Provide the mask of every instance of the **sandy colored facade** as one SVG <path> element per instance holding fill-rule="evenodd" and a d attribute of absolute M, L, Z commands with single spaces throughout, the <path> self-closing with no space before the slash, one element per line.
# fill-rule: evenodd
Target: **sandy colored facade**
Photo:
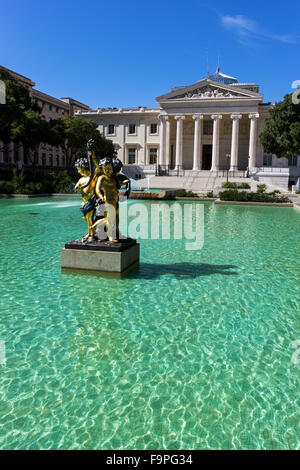
<path fill-rule="evenodd" d="M 95 110 L 79 110 L 75 115 L 95 121 L 100 132 L 113 141 L 119 157 L 133 175 L 141 177 L 156 173 L 174 175 L 181 171 L 189 171 L 196 175 L 205 172 L 218 172 L 229 168 L 232 174 L 244 173 L 248 167 L 252 175 L 264 173 L 265 177 L 283 178 L 287 181 L 300 175 L 300 157 L 295 156 L 292 160 L 278 159 L 272 155 L 265 154 L 260 144 L 259 137 L 272 104 L 263 102 L 263 95 L 259 90 L 259 85 L 252 83 L 239 83 L 237 79 L 226 75 L 217 70 L 216 73 L 189 86 L 172 88 L 170 92 L 156 98 L 158 107 L 118 108 L 99 108 Z"/>
<path fill-rule="evenodd" d="M 33 100 L 38 104 L 41 109 L 41 113 L 42 119 L 49 120 L 63 117 L 72 116 L 78 111 L 88 111 L 90 107 L 69 97 L 58 99 L 50 95 L 44 93 L 34 88 L 35 84 L 31 79 L 8 69 L 2 67 L 12 75 L 16 79 L 27 85 Z M 35 157 L 37 167 L 41 167 L 50 169 L 65 168 L 66 164 L 64 155 L 61 148 L 52 146 L 46 144 L 42 144 L 39 149 Z M 10 143 L 7 147 L 5 151 L 1 151 L 3 146 L 1 141 L 0 141 L 0 165 L 6 166 L 13 165 L 20 169 L 24 166 L 30 166 L 32 163 L 25 158 L 22 146 L 15 143 Z"/>

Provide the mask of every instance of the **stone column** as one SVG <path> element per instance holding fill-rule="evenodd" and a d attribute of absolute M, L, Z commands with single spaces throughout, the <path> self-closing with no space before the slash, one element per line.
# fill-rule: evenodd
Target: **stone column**
<path fill-rule="evenodd" d="M 169 119 L 167 119 L 166 124 L 166 132 L 165 149 L 165 163 L 168 167 L 170 164 L 170 123 Z"/>
<path fill-rule="evenodd" d="M 160 142 L 159 161 L 159 165 L 165 165 L 166 159 L 166 146 L 167 128 L 167 124 L 168 116 L 166 115 L 160 115 L 159 118 L 161 122 L 160 127 Z"/>
<path fill-rule="evenodd" d="M 174 117 L 177 122 L 176 133 L 176 150 L 175 165 L 175 170 L 182 169 L 183 151 L 183 121 L 186 117 L 183 115 L 179 115 Z"/>
<path fill-rule="evenodd" d="M 233 114 L 230 116 L 233 121 L 232 124 L 232 131 L 231 150 L 230 171 L 234 171 L 238 169 L 238 154 L 239 132 L 239 121 L 242 117 L 242 115 L 240 114 Z"/>
<path fill-rule="evenodd" d="M 257 113 L 251 113 L 252 114 L 249 114 L 250 123 L 250 127 L 249 148 L 249 168 L 255 168 L 256 166 L 256 157 L 257 137 L 257 119 L 260 115 Z"/>
<path fill-rule="evenodd" d="M 194 145 L 193 162 L 193 166 L 192 170 L 195 171 L 199 171 L 201 168 L 202 146 L 202 125 L 203 115 L 199 114 L 196 114 L 192 116 L 195 122 L 194 133 Z"/>
<path fill-rule="evenodd" d="M 220 119 L 222 119 L 222 115 L 217 114 L 219 115 L 211 115 L 211 118 L 214 120 L 213 125 L 213 136 L 212 157 L 212 162 L 211 171 L 217 171 L 219 168 L 219 131 Z"/>

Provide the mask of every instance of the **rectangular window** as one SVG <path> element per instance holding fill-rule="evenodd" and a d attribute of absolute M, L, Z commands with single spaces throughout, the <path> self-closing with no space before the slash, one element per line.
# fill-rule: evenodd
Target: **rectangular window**
<path fill-rule="evenodd" d="M 14 154 L 14 162 L 16 163 L 19 159 L 19 150 L 17 149 L 15 149 Z"/>
<path fill-rule="evenodd" d="M 157 162 L 157 148 L 150 148 L 150 156 L 149 160 L 150 164 L 156 164 Z"/>
<path fill-rule="evenodd" d="M 52 106 L 53 105 L 49 104 L 49 110 L 52 110 Z"/>
<path fill-rule="evenodd" d="M 49 157 L 49 166 L 51 166 L 52 168 L 53 164 L 53 157 L 51 154 Z"/>
<path fill-rule="evenodd" d="M 65 110 L 63 108 L 61 112 L 63 116 L 65 114 Z"/>
<path fill-rule="evenodd" d="M 272 166 L 272 154 L 270 154 L 264 153 L 263 160 L 263 166 L 268 166 L 268 167 Z"/>
<path fill-rule="evenodd" d="M 136 148 L 129 148 L 128 151 L 128 164 L 135 164 L 136 158 Z"/>
<path fill-rule="evenodd" d="M 59 108 L 57 106 L 56 108 L 56 112 L 59 112 Z"/>
<path fill-rule="evenodd" d="M 46 166 L 46 155 L 44 152 L 42 155 L 42 165 L 45 166 Z"/>
<path fill-rule="evenodd" d="M 59 167 L 60 163 L 59 159 L 61 158 L 57 155 L 56 158 L 56 166 Z"/>
<path fill-rule="evenodd" d="M 134 124 L 129 124 L 129 134 L 135 134 L 136 132 L 136 125 Z"/>
<path fill-rule="evenodd" d="M 288 158 L 288 166 L 297 166 L 297 157 L 298 156 L 294 155 L 293 156 Z"/>
<path fill-rule="evenodd" d="M 114 124 L 109 124 L 108 127 L 108 134 L 110 135 L 115 133 L 115 128 Z"/>
<path fill-rule="evenodd" d="M 213 133 L 213 121 L 211 120 L 204 120 L 203 123 L 203 134 L 206 135 L 212 135 Z"/>
<path fill-rule="evenodd" d="M 152 125 L 151 123 L 150 130 L 150 134 L 157 134 L 157 124 L 153 123 Z"/>
<path fill-rule="evenodd" d="M 11 162 L 10 161 L 10 159 L 9 152 L 6 148 L 3 153 L 4 162 L 7 163 Z"/>

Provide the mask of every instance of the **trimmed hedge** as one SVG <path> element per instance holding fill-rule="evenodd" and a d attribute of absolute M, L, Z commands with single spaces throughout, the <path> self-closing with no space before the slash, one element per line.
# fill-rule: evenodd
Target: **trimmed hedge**
<path fill-rule="evenodd" d="M 242 189 L 250 189 L 250 185 L 248 183 L 244 182 L 240 183 L 232 182 L 229 181 L 222 184 L 222 188 L 235 189 L 239 188 Z"/>
<path fill-rule="evenodd" d="M 176 193 L 176 197 L 197 197 L 199 196 L 195 193 L 191 191 L 187 191 L 184 189 L 182 190 L 181 190 L 177 192 Z"/>
<path fill-rule="evenodd" d="M 280 196 L 278 191 L 274 191 L 270 193 L 265 193 L 263 188 L 257 190 L 257 192 L 253 192 L 239 191 L 236 189 L 232 189 L 224 191 L 219 193 L 219 198 L 224 201 L 233 201 L 254 202 L 259 202 L 282 203 L 286 203 L 291 201 L 286 197 Z M 263 184 L 259 186 L 264 186 Z"/>

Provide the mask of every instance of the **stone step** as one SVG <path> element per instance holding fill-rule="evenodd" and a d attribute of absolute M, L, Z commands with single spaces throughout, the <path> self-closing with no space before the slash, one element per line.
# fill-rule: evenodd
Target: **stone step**
<path fill-rule="evenodd" d="M 183 189 L 195 191 L 199 191 L 204 190 L 209 191 L 216 187 L 221 187 L 224 182 L 226 181 L 227 177 L 218 177 L 208 172 L 208 175 L 194 176 L 185 176 L 181 177 L 173 176 L 153 176 L 148 179 L 143 179 L 139 180 L 140 185 L 141 183 L 141 188 L 147 188 L 149 184 L 149 189 Z M 233 182 L 240 183 L 247 181 L 250 185 L 251 180 L 239 177 L 230 177 L 229 180 Z"/>

